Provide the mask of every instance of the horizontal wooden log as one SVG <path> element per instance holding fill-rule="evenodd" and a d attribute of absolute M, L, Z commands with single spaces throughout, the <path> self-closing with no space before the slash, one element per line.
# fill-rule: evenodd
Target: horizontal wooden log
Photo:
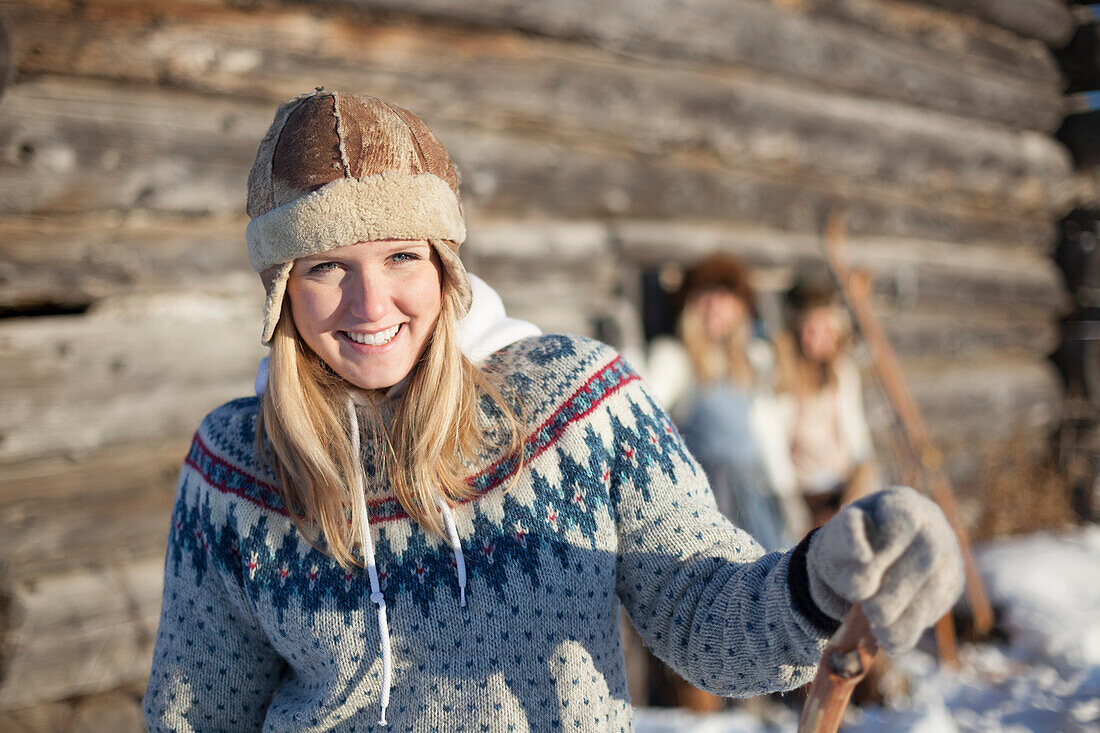
<path fill-rule="evenodd" d="M 1054 48 L 1060 48 L 1068 42 L 1073 33 L 1075 22 L 1065 3 L 1054 0 L 918 0 L 924 3 L 980 18 L 985 21 L 1012 31 L 1024 37 L 1037 39 Z"/>
<path fill-rule="evenodd" d="M 941 59 L 963 58 L 972 65 L 966 73 L 981 74 L 983 64 L 1006 74 L 1046 83 L 1055 83 L 1059 75 L 1058 65 L 1048 45 L 1028 34 L 1020 34 L 981 20 L 976 13 L 963 9 L 961 2 L 953 2 L 953 6 L 920 0 L 807 0 L 801 6 L 810 17 L 825 19 L 852 27 L 861 27 L 884 37 L 898 40 L 940 55 Z M 1057 12 L 1059 24 L 1065 21 L 1064 7 Z"/>
<path fill-rule="evenodd" d="M 660 0 L 626 14 L 614 1 L 553 0 L 534 4 L 505 0 L 458 4 L 442 0 L 344 0 L 341 4 L 359 8 L 413 14 L 497 28 L 513 28 L 556 38 L 583 39 L 604 48 L 633 55 L 743 66 L 872 97 L 920 105 L 1020 127 L 1050 131 L 1058 124 L 1057 100 L 1049 92 L 1045 102 L 1029 110 L 1012 109 L 1010 89 L 1020 84 L 1019 78 L 998 75 L 960 55 L 931 52 L 896 35 L 874 33 L 842 23 L 831 23 L 797 10 L 797 6 L 738 0 L 694 0 L 690 2 Z M 885 15 L 904 11 L 904 6 L 881 3 L 874 10 Z"/>
<path fill-rule="evenodd" d="M 0 259 L 9 263 L 0 270 L 0 307 L 39 302 L 63 302 L 69 293 L 80 302 L 130 293 L 190 287 L 259 297 L 259 284 L 242 260 L 241 221 L 185 225 L 172 220 L 105 227 L 83 217 L 40 224 L 16 219 L 0 220 Z M 493 282 L 514 281 L 538 287 L 538 278 L 552 276 L 556 262 L 562 266 L 560 278 L 573 280 L 586 292 L 605 293 L 625 283 L 623 273 L 613 274 L 612 258 L 644 268 L 675 259 L 688 263 L 718 248 L 733 252 L 760 266 L 809 269 L 820 258 L 817 237 L 756 229 L 674 222 L 624 221 L 610 225 L 596 221 L 474 219 L 464 253 L 468 268 Z M 1055 319 L 1065 304 L 1059 273 L 1047 257 L 1022 253 L 1010 256 L 999 250 L 911 240 L 853 238 L 850 245 L 854 262 L 873 271 L 880 301 L 899 312 L 939 313 L 959 319 L 1002 316 L 1017 319 Z M 519 298 L 508 304 L 531 315 L 549 301 L 521 290 Z M 85 230 L 91 230 L 85 243 L 80 236 Z"/>
<path fill-rule="evenodd" d="M 1039 360 L 1001 360 L 982 363 L 927 358 L 922 360 L 902 360 L 902 366 L 910 389 L 921 410 L 934 443 L 960 444 L 967 440 L 976 447 L 1006 441 L 1021 433 L 1036 435 L 1053 428 L 1060 409 L 1062 389 L 1058 375 L 1050 364 Z M 892 413 L 874 382 L 873 373 L 866 371 L 864 393 L 869 422 L 874 433 L 891 430 Z M 886 437 L 875 441 L 884 444 Z"/>
<path fill-rule="evenodd" d="M 847 243 L 852 266 L 870 269 L 878 299 L 896 311 L 953 314 L 961 320 L 979 317 L 1054 319 L 1067 307 L 1061 275 L 1047 254 L 1021 251 L 1007 252 L 991 247 L 965 247 L 916 239 L 852 236 Z M 824 270 L 820 236 L 700 222 L 624 221 L 612 224 L 620 253 L 628 260 L 650 268 L 672 260 L 689 264 L 714 251 L 725 251 L 744 258 L 759 267 L 780 267 L 790 270 Z M 793 275 L 787 275 L 781 287 L 790 282 Z"/>
<path fill-rule="evenodd" d="M 258 110 L 230 100 L 184 98 L 170 93 L 134 94 L 106 85 L 85 82 L 56 85 L 16 85 L 9 90 L 0 109 L 0 148 L 6 152 L 0 168 L 4 181 L 0 189 L 0 212 L 73 212 L 145 209 L 185 213 L 240 213 L 248 169 L 271 112 L 260 115 Z M 238 121 L 246 123 L 244 130 L 237 129 Z"/>
<path fill-rule="evenodd" d="M 49 218 L 0 217 L 0 309 L 28 308 L 42 304 L 83 305 L 119 295 L 183 289 L 259 295 L 260 283 L 245 261 L 244 220 L 188 220 L 142 217 L 112 220 L 94 215 Z M 461 250 L 468 269 L 489 279 L 496 267 L 512 278 L 532 280 L 548 260 L 572 267 L 574 271 L 606 279 L 606 269 L 617 270 L 620 286 L 629 280 L 622 267 L 651 267 L 674 259 L 688 264 L 713 250 L 726 249 L 764 267 L 809 268 L 821 258 L 817 236 L 718 223 L 639 220 L 510 219 L 484 216 L 469 211 L 469 238 Z M 986 312 L 1054 318 L 1063 305 L 1062 280 L 1045 252 L 1032 253 L 898 238 L 854 237 L 850 245 L 857 264 L 873 270 L 880 297 L 899 309 L 940 310 L 963 317 Z M 516 304 L 527 309 L 540 303 L 534 296 Z"/>
<path fill-rule="evenodd" d="M 710 219 L 798 232 L 818 231 L 827 212 L 840 202 L 846 202 L 851 212 L 850 227 L 853 234 L 865 236 L 875 235 L 1047 250 L 1055 228 L 1050 218 L 1008 218 L 990 213 L 929 207 L 869 190 L 855 192 L 811 186 L 795 180 L 764 177 L 681 159 L 664 162 L 587 151 L 583 153 L 546 141 L 536 143 L 512 137 L 489 140 L 450 133 L 446 139 L 463 168 L 472 206 L 493 217 L 543 217 L 692 220 Z"/>
<path fill-rule="evenodd" d="M 939 358 L 950 358 L 958 361 L 977 360 L 991 356 L 1002 359 L 1014 356 L 1035 358 L 1052 352 L 1060 341 L 1059 327 L 1053 319 L 1033 318 L 961 318 L 957 315 L 934 315 L 907 313 L 892 315 L 888 311 L 881 315 L 882 324 L 895 352 L 902 355 L 935 355 Z"/>
<path fill-rule="evenodd" d="M 5 90 L 14 78 L 16 65 L 13 56 L 11 40 L 7 25 L 7 21 L 4 17 L 0 17 L 0 97 L 2 97 Z"/>
<path fill-rule="evenodd" d="M 255 370 L 264 351 L 258 342 L 262 292 L 234 298 L 184 291 L 103 302 L 89 315 L 7 319 L 0 322 L 0 461 L 13 461 L 59 454 L 73 454 L 136 440 L 191 435 L 204 413 L 226 400 L 251 394 Z"/>
<path fill-rule="evenodd" d="M 247 220 L 186 220 L 166 218 L 93 216 L 64 218 L 0 217 L 0 308 L 16 311 L 54 306 L 69 307 L 87 306 L 95 301 L 129 293 L 193 287 L 213 292 L 258 292 L 261 285 L 249 266 L 243 234 Z"/>
<path fill-rule="evenodd" d="M 104 567 L 132 558 L 163 554 L 177 478 L 188 448 L 189 437 L 124 445 L 75 459 L 59 457 L 4 464 L 0 481 L 0 561 L 12 581 L 29 581 L 38 576 Z"/>
<path fill-rule="evenodd" d="M 52 24 L 31 23 L 18 30 L 39 53 L 28 56 L 28 70 L 126 79 L 129 68 L 150 75 L 163 68 L 175 85 L 241 95 L 260 89 L 306 90 L 323 78 L 331 88 L 365 88 L 456 125 L 533 128 L 552 136 L 587 139 L 647 154 L 681 150 L 713 155 L 724 166 L 803 179 L 904 191 L 912 200 L 1015 211 L 1022 215 L 1066 208 L 1064 180 L 1072 165 L 1062 149 L 1045 134 L 1015 132 L 967 119 L 780 84 L 774 78 L 732 77 L 686 69 L 664 69 L 621 61 L 612 66 L 605 57 L 533 41 L 521 45 L 513 38 L 493 36 L 461 42 L 443 32 L 349 23 L 291 23 L 285 13 L 171 14 L 151 9 L 145 18 L 111 15 L 81 23 L 78 39 L 64 32 L 72 23 L 68 9 Z M 247 52 L 254 63 L 247 68 L 215 62 Z M 239 33 L 230 33 L 226 25 L 240 25 Z M 466 46 L 477 43 L 478 52 L 472 55 Z M 197 53 L 210 63 L 193 63 Z M 276 32 L 263 33 L 265 20 Z M 49 48 L 59 38 L 63 49 Z M 1046 88 L 1060 91 L 1054 80 Z"/>
<path fill-rule="evenodd" d="M 103 692 L 147 678 L 159 616 L 164 563 L 163 556 L 152 558 L 137 558 L 125 563 L 90 572 L 45 576 L 12 585 L 16 621 L 10 632 L 9 654 L 0 684 L 0 709 L 20 708 L 42 702 Z"/>
<path fill-rule="evenodd" d="M 100 733 L 107 731 L 114 733 L 147 733 L 141 707 L 144 683 L 137 687 L 59 701 L 48 702 L 28 707 L 4 710 L 0 710 L 0 730 L 16 733 Z"/>
<path fill-rule="evenodd" d="M 465 172 L 467 201 L 497 216 L 538 214 L 572 218 L 615 216 L 721 218 L 791 229 L 816 230 L 825 211 L 838 200 L 851 200 L 853 231 L 961 242 L 997 242 L 1009 246 L 1047 246 L 1052 226 L 1049 213 L 1005 215 L 944 200 L 935 205 L 911 200 L 908 195 L 871 185 L 856 189 L 845 183 L 735 169 L 687 153 L 643 157 L 593 149 L 544 137 L 495 134 L 437 125 L 440 134 Z M 0 110 L 0 148 L 15 151 L 1 162 L 0 212 L 77 212 L 143 209 L 180 213 L 238 212 L 243 205 L 244 179 L 255 146 L 270 117 L 270 106 L 155 91 L 122 90 L 108 85 L 52 81 L 15 86 Z"/>

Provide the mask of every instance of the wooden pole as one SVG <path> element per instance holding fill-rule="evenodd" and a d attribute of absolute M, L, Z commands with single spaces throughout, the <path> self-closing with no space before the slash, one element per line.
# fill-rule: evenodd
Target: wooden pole
<path fill-rule="evenodd" d="M 870 669 L 877 650 L 877 646 L 866 617 L 858 604 L 851 609 L 823 652 L 822 660 L 814 679 L 800 717 L 797 733 L 836 733 L 853 691 Z"/>
<path fill-rule="evenodd" d="M 867 272 L 852 273 L 848 268 L 845 250 L 846 215 L 837 209 L 829 213 L 825 234 L 825 248 L 826 260 L 856 321 L 858 329 L 871 353 L 874 370 L 886 396 L 895 410 L 912 453 L 920 465 L 925 484 L 954 529 L 963 555 L 966 578 L 966 593 L 976 632 L 980 635 L 988 634 L 993 625 L 994 616 L 972 553 L 965 528 L 961 521 L 951 485 L 942 467 L 942 457 L 931 443 L 919 410 L 907 386 L 888 339 L 870 308 L 871 278 Z M 937 638 L 943 638 L 945 630 L 938 627 Z M 951 652 L 947 660 L 957 657 Z"/>

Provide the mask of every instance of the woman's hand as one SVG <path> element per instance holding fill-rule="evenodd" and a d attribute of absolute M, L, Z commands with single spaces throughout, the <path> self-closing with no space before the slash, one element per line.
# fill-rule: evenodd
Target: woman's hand
<path fill-rule="evenodd" d="M 843 618 L 853 603 L 861 603 L 877 642 L 890 655 L 913 648 L 923 631 L 948 612 L 963 590 L 964 577 L 961 553 L 954 532 L 939 507 L 910 488 L 894 488 L 865 497 L 845 507 L 811 539 L 807 559 L 811 596 L 820 609 L 838 620 Z"/>

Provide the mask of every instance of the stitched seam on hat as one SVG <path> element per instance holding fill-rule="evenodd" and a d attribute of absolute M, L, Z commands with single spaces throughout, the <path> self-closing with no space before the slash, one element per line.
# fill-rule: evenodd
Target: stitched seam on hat
<path fill-rule="evenodd" d="M 274 194 L 274 173 L 273 169 L 274 159 L 283 134 L 290 117 L 293 113 L 310 96 L 298 100 L 297 104 L 292 108 L 287 111 L 271 149 L 271 154 L 268 161 L 268 182 L 269 186 L 268 201 L 268 210 L 276 209 Z"/>
<path fill-rule="evenodd" d="M 415 132 L 411 126 L 397 110 L 386 100 L 379 100 L 389 108 L 407 128 L 416 147 L 419 156 L 425 167 L 425 172 L 436 175 L 431 169 L 428 159 Z"/>
<path fill-rule="evenodd" d="M 345 146 L 342 118 L 339 110 L 338 99 L 338 92 L 334 91 L 332 94 L 334 115 L 336 119 L 336 132 L 338 140 L 338 146 L 344 171 L 345 177 L 351 177 L 350 165 Z"/>

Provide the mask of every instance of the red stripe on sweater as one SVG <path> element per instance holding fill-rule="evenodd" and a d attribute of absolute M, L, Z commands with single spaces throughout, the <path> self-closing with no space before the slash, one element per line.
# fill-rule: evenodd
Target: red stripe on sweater
<path fill-rule="evenodd" d="M 525 457 L 527 463 L 538 457 L 557 441 L 569 425 L 588 416 L 605 400 L 624 386 L 639 379 L 638 375 L 631 373 L 610 387 L 585 410 L 571 417 L 563 423 L 531 454 Z M 596 372 L 567 399 L 524 440 L 526 446 L 535 444 L 541 432 L 546 428 L 583 393 L 589 391 L 592 383 L 623 360 L 618 356 Z M 241 490 L 215 480 L 204 472 L 189 454 L 184 463 L 194 469 L 214 488 L 223 493 L 234 495 L 262 508 L 286 516 L 290 515 L 284 508 L 272 506 L 259 497 L 251 496 Z M 209 460 L 231 472 L 243 475 L 246 480 L 277 496 L 277 489 L 216 455 L 196 432 L 193 443 Z M 405 518 L 409 516 L 393 496 L 370 501 L 367 508 L 374 509 L 388 503 L 397 503 L 397 511 L 380 516 L 371 516 L 371 523 L 386 522 Z M 464 504 L 479 498 L 511 478 L 518 469 L 518 465 L 460 504 Z M 495 470 L 511 456 L 506 456 L 466 480 L 471 483 Z"/>

